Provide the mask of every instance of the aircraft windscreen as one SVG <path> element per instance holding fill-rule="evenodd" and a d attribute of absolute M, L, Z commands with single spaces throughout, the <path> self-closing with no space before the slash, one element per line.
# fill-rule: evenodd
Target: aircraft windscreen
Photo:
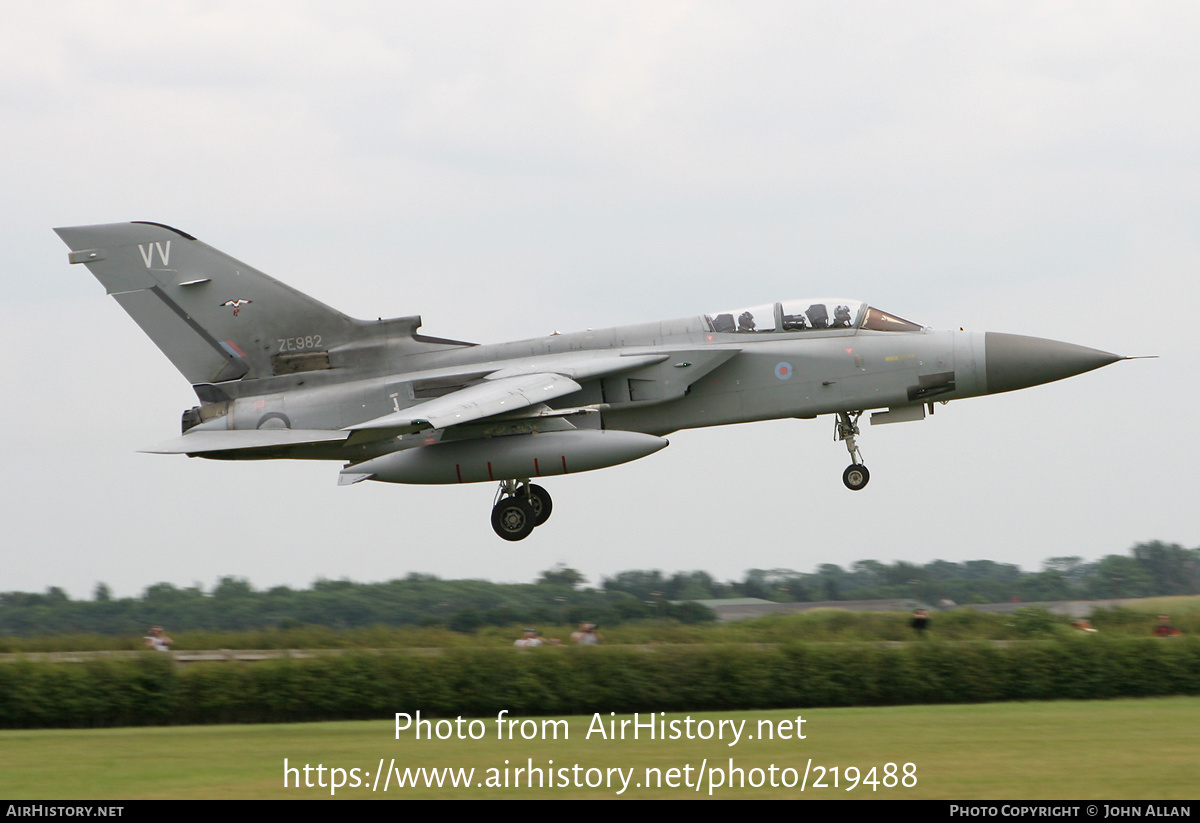
<path fill-rule="evenodd" d="M 868 307 L 861 328 L 866 330 L 898 332 L 912 332 L 922 330 L 921 326 L 888 313 L 879 310 L 873 307 Z"/>

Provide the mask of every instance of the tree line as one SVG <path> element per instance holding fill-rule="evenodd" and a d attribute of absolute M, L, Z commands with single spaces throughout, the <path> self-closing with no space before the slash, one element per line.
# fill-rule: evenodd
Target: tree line
<path fill-rule="evenodd" d="M 752 597 L 781 602 L 808 602 L 887 599 L 910 599 L 932 604 L 947 600 L 958 604 L 1128 598 L 1200 594 L 1200 548 L 1187 549 L 1179 545 L 1155 541 L 1135 545 L 1127 555 L 1110 555 L 1091 563 L 1078 556 L 1050 557 L 1037 572 L 1024 572 L 1016 565 L 982 559 L 960 563 L 938 560 L 923 565 L 900 561 L 888 565 L 875 560 L 857 561 L 846 570 L 835 564 L 822 564 L 814 573 L 802 573 L 789 569 L 750 569 L 742 582 L 718 583 L 705 572 L 681 572 L 668 577 L 657 571 L 626 571 L 603 581 L 604 590 L 628 592 L 644 599 L 657 591 L 670 600 Z"/>
<path fill-rule="evenodd" d="M 598 587 L 587 587 L 580 572 L 562 565 L 542 572 L 534 584 L 502 584 L 479 580 L 446 580 L 419 573 L 383 583 L 357 583 L 347 580 L 317 580 L 308 590 L 280 586 L 260 591 L 243 578 L 223 577 L 209 590 L 157 582 L 137 597 L 115 598 L 106 584 L 98 583 L 90 600 L 74 600 L 58 586 L 41 593 L 0 592 L 0 635 L 23 636 L 88 632 L 111 635 L 143 632 L 149 624 L 163 624 L 175 631 L 286 628 L 308 625 L 345 629 L 373 626 L 443 626 L 460 632 L 524 622 L 566 624 L 585 620 L 611 626 L 645 618 L 670 618 L 689 624 L 713 619 L 712 611 L 693 601 L 751 597 L 780 602 L 804 602 L 893 599 L 964 604 L 993 602 L 1142 597 L 1200 593 L 1200 550 L 1157 541 L 1136 545 L 1128 555 L 1110 555 L 1092 563 L 1078 556 L 1049 558 L 1038 572 L 1024 572 L 1017 565 L 981 560 L 958 563 L 938 560 L 924 565 L 903 562 L 858 561 L 847 568 L 825 563 L 809 574 L 786 569 L 749 569 L 742 581 L 719 582 L 706 572 L 625 571 L 603 579 Z"/>

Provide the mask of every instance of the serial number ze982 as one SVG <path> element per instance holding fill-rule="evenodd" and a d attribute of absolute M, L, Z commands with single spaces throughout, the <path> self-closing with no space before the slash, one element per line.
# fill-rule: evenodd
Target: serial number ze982
<path fill-rule="evenodd" d="M 322 345 L 322 336 L 318 334 L 277 339 L 279 346 L 278 352 L 283 352 L 302 351 L 312 349 L 319 349 Z"/>
<path fill-rule="evenodd" d="M 813 788 L 844 788 L 848 792 L 860 786 L 870 786 L 874 792 L 881 788 L 894 788 L 898 786 L 909 788 L 917 786 L 916 763 L 905 763 L 902 767 L 895 763 L 889 762 L 881 768 L 873 766 L 864 774 L 857 766 L 837 767 L 826 767 L 815 765 L 811 767 L 813 780 L 808 784 Z"/>

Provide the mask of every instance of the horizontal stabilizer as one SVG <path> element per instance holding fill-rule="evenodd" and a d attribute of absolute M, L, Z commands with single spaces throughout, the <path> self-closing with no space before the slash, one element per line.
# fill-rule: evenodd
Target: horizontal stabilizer
<path fill-rule="evenodd" d="M 252 430 L 201 430 L 190 432 L 141 451 L 145 453 L 168 454 L 211 455 L 218 453 L 230 453 L 239 451 L 284 448 L 298 446 L 336 443 L 347 438 L 347 432 L 319 430 L 266 429 Z"/>

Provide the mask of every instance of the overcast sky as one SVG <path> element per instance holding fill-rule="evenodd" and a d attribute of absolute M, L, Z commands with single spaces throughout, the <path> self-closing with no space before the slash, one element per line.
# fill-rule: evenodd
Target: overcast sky
<path fill-rule="evenodd" d="M 758 567 L 812 571 L 822 563 L 991 559 L 1037 570 L 1048 556 L 1123 553 L 1140 540 L 1199 544 L 1196 332 L 1190 314 L 1200 295 L 1200 7 L 1193 3 L 262 2 L 48 2 L 0 5 L 0 135 L 4 260 L 0 315 L 8 355 L 0 432 L 3 453 L 1 590 L 41 591 L 54 584 L 85 598 L 100 580 L 124 597 L 159 581 L 210 588 L 221 575 L 246 576 L 256 587 L 305 586 L 320 577 L 379 582 L 417 572 L 523 582 L 562 561 L 591 580 L 626 569 L 705 570 L 724 580 Z M 688 315 L 814 294 L 860 299 L 928 326 L 1037 335 L 1130 355 L 1159 355 L 1019 392 L 950 403 L 924 422 L 865 428 L 860 443 L 873 480 L 860 494 L 841 486 L 847 451 L 832 440 L 832 420 L 784 421 L 674 433 L 670 448 L 626 466 L 548 481 L 555 516 L 521 544 L 500 541 L 488 525 L 494 486 L 424 487 L 370 483 L 337 487 L 338 463 L 210 461 L 136 453 L 177 433 L 180 413 L 197 402 L 188 384 L 51 232 L 52 227 L 128 220 L 167 222 L 355 317 L 423 315 L 425 333 L 484 343 Z"/>

